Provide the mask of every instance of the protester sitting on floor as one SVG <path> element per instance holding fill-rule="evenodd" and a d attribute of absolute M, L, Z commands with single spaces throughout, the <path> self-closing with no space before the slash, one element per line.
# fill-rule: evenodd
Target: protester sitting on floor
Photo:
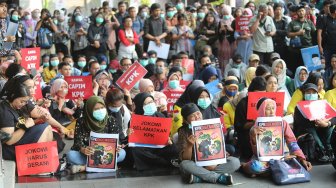
<path fill-rule="evenodd" d="M 178 142 L 179 156 L 181 161 L 180 166 L 181 175 L 184 181 L 188 183 L 198 183 L 202 182 L 217 183 L 227 185 L 232 185 L 233 181 L 231 173 L 232 173 L 239 169 L 240 165 L 239 159 L 232 157 L 227 154 L 227 163 L 212 166 L 208 166 L 202 167 L 196 165 L 194 156 L 194 147 L 196 140 L 196 136 L 192 135 L 191 126 L 191 121 L 196 121 L 203 120 L 203 116 L 196 104 L 189 103 L 184 105 L 182 109 L 183 123 L 182 127 L 179 128 L 178 133 Z"/>
<path fill-rule="evenodd" d="M 143 170 L 147 170 L 160 167 L 172 167 L 171 159 L 172 160 L 177 158 L 177 151 L 175 146 L 169 138 L 166 146 L 163 148 L 155 148 L 139 147 L 135 147 L 131 148 L 132 153 L 134 160 L 134 164 L 137 170 L 141 171 Z M 153 117 L 166 117 L 162 113 L 158 112 L 154 101 L 154 97 L 147 92 L 143 92 L 136 95 L 134 99 L 135 109 L 134 114 L 141 115 Z M 129 129 L 128 133 L 130 135 L 134 132 L 133 129 Z"/>
<path fill-rule="evenodd" d="M 219 101 L 221 101 L 222 104 L 224 104 L 228 101 L 233 99 L 233 98 L 240 93 L 238 92 L 239 86 L 239 82 L 236 76 L 229 76 L 224 80 L 222 81 L 224 86 L 221 92 L 216 93 L 212 101 L 213 106 L 214 106 L 217 108 L 223 108 L 223 105 L 219 105 Z"/>
<path fill-rule="evenodd" d="M 84 107 L 82 116 L 77 121 L 75 131 L 74 143 L 71 149 L 67 154 L 68 161 L 71 165 L 71 173 L 73 174 L 85 171 L 87 162 L 87 156 L 93 155 L 95 149 L 89 145 L 90 137 L 90 132 L 113 134 L 119 134 L 119 128 L 116 121 L 114 117 L 107 114 L 106 106 L 102 98 L 95 96 L 91 96 L 87 101 Z M 118 146 L 117 153 L 118 151 L 116 162 L 121 162 L 125 159 L 126 152 Z"/>
<path fill-rule="evenodd" d="M 251 160 L 243 165 L 242 168 L 244 172 L 254 177 L 257 175 L 263 174 L 269 172 L 270 168 L 269 166 L 269 162 L 260 161 L 258 158 L 257 149 L 257 144 L 256 137 L 264 132 L 266 130 L 262 127 L 260 127 L 256 124 L 250 129 L 250 141 L 252 148 L 254 154 Z M 293 132 L 288 123 L 284 120 L 282 120 L 283 132 L 285 141 L 291 155 L 295 155 L 303 166 L 309 171 L 312 169 L 311 163 L 306 160 L 305 156 L 297 143 L 297 141 Z M 274 100 L 267 98 L 262 98 L 257 102 L 258 117 L 275 117 L 276 111 L 276 103 Z"/>

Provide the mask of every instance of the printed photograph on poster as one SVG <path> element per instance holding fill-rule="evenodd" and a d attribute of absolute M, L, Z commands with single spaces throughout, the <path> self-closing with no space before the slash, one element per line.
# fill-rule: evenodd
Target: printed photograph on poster
<path fill-rule="evenodd" d="M 95 149 L 94 154 L 87 157 L 87 164 L 86 171 L 89 172 L 113 172 L 117 170 L 117 160 L 116 162 L 117 154 L 117 148 L 119 135 L 117 134 L 105 134 L 92 132 L 91 131 L 90 136 L 89 146 L 94 148 Z"/>
<path fill-rule="evenodd" d="M 192 124 L 192 132 L 196 137 L 196 142 L 194 146 L 195 160 L 197 166 L 208 166 L 226 163 L 226 155 L 224 135 L 223 136 L 222 125 L 220 119 L 216 118 L 217 119 L 211 119 L 191 122 Z"/>
<path fill-rule="evenodd" d="M 334 108 L 325 100 L 316 100 L 312 101 L 302 101 L 298 102 L 297 106 L 300 111 L 304 117 L 312 121 L 320 119 L 329 119 L 335 117 L 336 117 L 336 112 Z"/>
<path fill-rule="evenodd" d="M 256 135 L 257 151 L 258 159 L 261 161 L 268 161 L 272 159 L 276 160 L 281 159 L 284 155 L 284 137 L 283 122 L 281 117 L 261 117 L 257 118 L 256 123 L 258 127 L 262 127 L 264 128 L 264 132 L 262 134 Z"/>
<path fill-rule="evenodd" d="M 194 60 L 192 59 L 183 59 L 182 62 L 183 79 L 184 80 L 188 81 L 192 81 L 193 80 L 194 72 Z"/>
<path fill-rule="evenodd" d="M 301 53 L 304 64 L 307 68 L 309 72 L 315 70 L 321 69 L 324 68 L 324 65 L 322 65 L 321 60 L 320 53 L 317 45 L 315 46 L 310 47 L 306 48 L 302 48 L 301 51 Z"/>

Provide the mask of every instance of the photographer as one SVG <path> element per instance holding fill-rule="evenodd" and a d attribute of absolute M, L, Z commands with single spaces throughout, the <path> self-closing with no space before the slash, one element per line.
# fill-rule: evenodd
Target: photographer
<path fill-rule="evenodd" d="M 54 23 L 51 17 L 51 15 L 48 9 L 42 9 L 41 12 L 41 20 L 39 21 L 38 22 L 36 26 L 35 31 L 37 31 L 37 45 L 41 47 L 41 55 L 46 54 L 55 54 L 55 48 L 53 38 L 53 33 L 57 32 L 57 27 Z"/>

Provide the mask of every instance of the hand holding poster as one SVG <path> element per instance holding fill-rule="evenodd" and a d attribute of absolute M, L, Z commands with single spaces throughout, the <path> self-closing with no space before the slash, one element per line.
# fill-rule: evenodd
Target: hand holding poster
<path fill-rule="evenodd" d="M 59 164 L 57 145 L 56 140 L 51 142 L 46 142 L 30 144 L 21 145 L 15 146 L 16 163 L 18 174 L 18 176 L 28 175 L 32 175 L 44 173 L 49 173 L 56 172 L 58 168 Z"/>
<path fill-rule="evenodd" d="M 226 157 L 225 142 L 222 130 L 221 120 L 219 118 L 215 119 L 210 119 L 198 121 L 191 121 L 192 127 L 192 132 L 196 137 L 196 142 L 194 146 L 195 160 L 197 166 L 208 166 L 226 163 Z"/>
<path fill-rule="evenodd" d="M 133 133 L 129 136 L 129 146 L 131 147 L 135 147 L 139 146 L 143 147 L 162 148 L 166 146 L 168 142 L 168 138 L 169 136 L 172 123 L 172 119 L 170 118 L 163 118 L 148 116 L 139 115 L 133 114 L 131 118 L 130 128 L 133 129 Z"/>
<path fill-rule="evenodd" d="M 307 68 L 309 72 L 315 70 L 316 70 L 324 68 L 324 64 L 323 66 L 321 63 L 320 53 L 317 45 L 315 46 L 314 46 L 306 48 L 302 48 L 301 51 L 302 58 L 304 62 L 304 64 Z"/>
<path fill-rule="evenodd" d="M 258 117 L 256 121 L 257 126 L 259 127 L 263 127 L 264 131 L 260 134 L 256 134 L 257 151 L 258 159 L 261 161 L 268 161 L 272 159 L 277 160 L 281 159 L 284 155 L 284 132 L 282 118 L 280 117 Z"/>
<path fill-rule="evenodd" d="M 194 72 L 194 60 L 190 59 L 183 59 L 182 62 L 183 79 L 184 80 L 188 81 L 192 81 L 193 80 Z"/>
<path fill-rule="evenodd" d="M 273 99 L 276 103 L 277 107 L 276 108 L 276 116 L 281 116 L 283 115 L 284 103 L 284 97 L 285 93 L 283 92 L 248 92 L 248 100 L 247 115 L 247 119 L 250 120 L 254 120 L 256 119 L 258 115 L 257 110 L 257 105 L 258 101 L 262 98 L 268 98 Z"/>
<path fill-rule="evenodd" d="M 161 43 L 160 47 L 159 45 L 158 47 L 155 42 L 151 41 L 149 43 L 148 50 L 146 51 L 152 51 L 150 50 L 157 52 L 157 57 L 164 59 L 167 59 L 168 57 L 170 45 L 165 43 Z"/>
<path fill-rule="evenodd" d="M 134 62 L 131 67 L 128 68 L 126 72 L 125 71 L 119 79 L 118 79 L 116 83 L 120 88 L 130 90 L 133 88 L 136 83 L 146 75 L 147 71 L 142 65 L 137 62 Z"/>
<path fill-rule="evenodd" d="M 90 134 L 90 141 L 89 146 L 94 148 L 94 154 L 87 157 L 87 164 L 86 171 L 91 172 L 111 172 L 116 171 L 116 167 L 117 161 L 116 162 L 117 154 L 117 148 L 119 135 L 117 134 L 106 134 L 96 133 L 91 131 Z"/>
<path fill-rule="evenodd" d="M 236 28 L 235 28 L 237 32 L 249 31 L 249 27 L 248 27 L 250 20 L 253 17 L 243 16 L 239 16 L 241 17 L 237 17 L 235 22 Z"/>
<path fill-rule="evenodd" d="M 173 111 L 173 107 L 176 102 L 180 97 L 183 93 L 183 91 L 165 91 L 163 92 L 167 97 L 167 110 L 168 114 L 171 114 Z"/>
<path fill-rule="evenodd" d="M 68 94 L 66 98 L 69 99 L 76 99 L 80 98 L 87 99 L 93 95 L 92 78 L 91 76 L 68 76 L 70 77 L 65 77 L 64 79 L 68 84 Z"/>
<path fill-rule="evenodd" d="M 323 119 L 327 119 L 331 118 L 336 117 L 336 112 L 334 108 L 325 100 L 316 100 L 314 101 L 301 101 L 297 104 L 298 106 L 298 108 L 305 118 L 309 119 L 311 121 Z"/>

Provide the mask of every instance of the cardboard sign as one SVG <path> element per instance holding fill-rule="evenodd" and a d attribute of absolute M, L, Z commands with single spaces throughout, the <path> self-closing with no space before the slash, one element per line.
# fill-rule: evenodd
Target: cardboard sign
<path fill-rule="evenodd" d="M 183 59 L 182 62 L 183 78 L 183 80 L 190 81 L 194 80 L 193 79 L 194 71 L 194 60 L 190 59 Z"/>
<path fill-rule="evenodd" d="M 237 17 L 235 23 L 236 28 L 235 28 L 237 32 L 249 31 L 249 25 L 248 27 L 251 18 L 253 17 L 249 17 L 241 16 L 239 17 Z"/>
<path fill-rule="evenodd" d="M 217 79 L 218 80 L 215 80 L 206 84 L 205 86 L 212 96 L 215 96 L 215 94 L 221 91 L 222 91 L 219 87 L 218 89 L 218 84 L 221 82 Z"/>
<path fill-rule="evenodd" d="M 59 165 L 59 162 L 57 146 L 56 140 L 51 142 L 38 143 L 15 146 L 16 161 L 18 176 L 29 175 L 39 174 L 44 173 L 56 172 Z M 38 124 L 34 126 L 39 126 Z"/>
<path fill-rule="evenodd" d="M 167 110 L 168 114 L 170 114 L 174 112 L 173 107 L 176 102 L 180 97 L 183 93 L 183 91 L 165 91 L 163 92 L 167 97 Z"/>
<path fill-rule="evenodd" d="M 34 48 L 22 48 L 21 51 L 22 59 L 21 66 L 23 67 L 30 72 L 31 69 L 39 70 L 40 66 L 40 48 L 38 47 Z"/>
<path fill-rule="evenodd" d="M 315 46 L 310 47 L 306 48 L 302 48 L 301 51 L 301 53 L 304 64 L 307 68 L 309 72 L 313 71 L 314 70 L 322 69 L 324 67 L 321 63 L 320 53 L 317 45 Z"/>
<path fill-rule="evenodd" d="M 91 76 L 68 76 L 70 77 L 65 77 L 64 79 L 68 84 L 68 94 L 66 98 L 69 99 L 76 99 L 80 98 L 87 99 L 93 95 L 92 78 Z"/>
<path fill-rule="evenodd" d="M 116 167 L 117 161 L 116 162 L 117 154 L 117 148 L 119 135 L 117 134 L 108 134 L 96 133 L 91 131 L 90 133 L 90 137 L 89 146 L 94 148 L 95 150 L 93 155 L 88 156 L 87 160 L 87 164 L 86 171 L 89 172 L 111 172 L 116 171 Z"/>
<path fill-rule="evenodd" d="M 134 62 L 131 67 L 128 68 L 126 72 L 122 74 L 122 76 L 118 79 L 116 83 L 120 88 L 130 90 L 134 87 L 135 84 L 147 74 L 147 70 L 140 64 L 138 62 Z"/>
<path fill-rule="evenodd" d="M 317 120 L 320 119 L 327 119 L 331 118 L 336 117 L 336 112 L 334 108 L 325 100 L 317 100 L 313 101 L 301 101 L 297 104 L 298 106 L 298 108 L 305 118 L 310 120 L 311 121 Z"/>
<path fill-rule="evenodd" d="M 279 160 L 284 157 L 284 134 L 283 121 L 281 117 L 258 117 L 256 121 L 256 125 L 259 127 L 263 127 L 265 131 L 261 134 L 256 135 L 257 151 L 257 155 L 259 160 L 262 161 L 270 161 L 271 159 L 278 160 Z"/>
<path fill-rule="evenodd" d="M 283 116 L 284 102 L 284 97 L 285 93 L 283 92 L 248 92 L 248 100 L 247 119 L 250 120 L 254 120 L 258 117 L 257 106 L 258 101 L 262 98 L 268 98 L 273 99 L 276 103 L 277 107 L 276 108 L 276 116 Z"/>
<path fill-rule="evenodd" d="M 164 59 L 168 59 L 169 52 L 170 46 L 170 44 L 165 43 L 161 43 L 161 46 L 157 46 L 155 42 L 151 41 L 149 43 L 148 50 L 146 51 L 155 51 L 157 53 L 157 57 Z"/>
<path fill-rule="evenodd" d="M 180 86 L 182 89 L 186 89 L 186 88 L 190 83 L 192 81 L 180 80 Z M 164 81 L 163 86 L 165 89 L 167 87 L 168 83 L 167 81 Z"/>
<path fill-rule="evenodd" d="M 131 118 L 130 128 L 134 131 L 129 137 L 129 146 L 131 147 L 135 147 L 139 146 L 143 147 L 162 148 L 167 145 L 169 135 L 172 124 L 172 119 L 170 118 L 163 118 L 147 116 L 133 114 Z"/>
<path fill-rule="evenodd" d="M 191 121 L 192 127 L 192 132 L 196 137 L 196 142 L 194 146 L 195 161 L 197 166 L 208 166 L 226 163 L 226 158 L 225 141 L 222 129 L 222 125 L 220 119 L 216 118 L 217 119 L 210 119 L 199 121 Z"/>

